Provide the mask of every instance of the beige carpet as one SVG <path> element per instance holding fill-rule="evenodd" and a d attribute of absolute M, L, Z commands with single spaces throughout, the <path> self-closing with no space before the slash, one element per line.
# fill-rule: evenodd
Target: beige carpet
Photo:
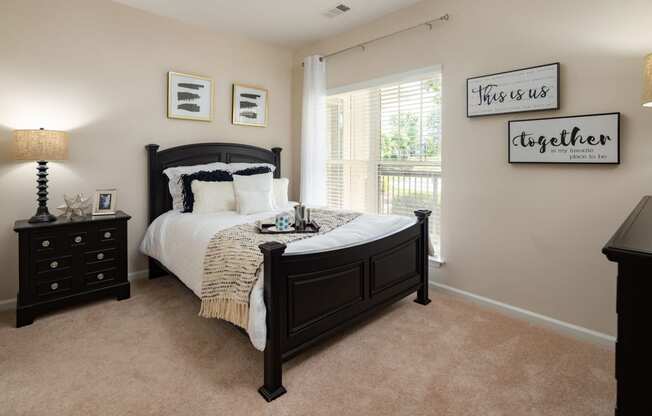
<path fill-rule="evenodd" d="M 19 329 L 13 328 L 14 312 L 0 313 L 0 415 L 293 415 L 453 415 L 496 416 L 551 415 L 558 416 L 613 415 L 615 396 L 613 353 L 504 316 L 446 294 L 432 293 L 432 304 L 424 307 L 405 299 L 364 324 L 286 363 L 283 381 L 289 393 L 269 405 L 256 393 L 262 379 L 262 356 L 237 329 L 221 321 L 198 318 L 199 301 L 175 279 L 163 278 L 152 281 L 139 281 L 132 289 L 132 299 L 121 302 L 106 300 L 38 318 L 33 325 Z"/>

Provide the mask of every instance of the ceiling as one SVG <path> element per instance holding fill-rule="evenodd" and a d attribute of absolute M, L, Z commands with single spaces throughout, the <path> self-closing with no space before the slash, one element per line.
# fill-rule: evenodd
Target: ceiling
<path fill-rule="evenodd" d="M 113 0 L 120 3 L 153 13 L 177 19 L 187 23 L 202 25 L 216 31 L 238 33 L 247 37 L 290 47 L 298 47 L 350 29 L 415 3 L 421 0 L 201 0 Z M 341 3 L 347 4 L 351 10 L 334 18 L 325 17 L 324 13 Z"/>

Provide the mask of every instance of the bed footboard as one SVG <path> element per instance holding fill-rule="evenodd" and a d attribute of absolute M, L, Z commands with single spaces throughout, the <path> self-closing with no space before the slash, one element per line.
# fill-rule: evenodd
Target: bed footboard
<path fill-rule="evenodd" d="M 282 364 L 302 351 L 376 312 L 380 308 L 395 302 L 416 291 L 416 302 L 423 305 L 430 303 L 428 294 L 428 218 L 431 212 L 427 210 L 414 211 L 418 221 L 413 226 L 379 240 L 353 247 L 311 254 L 295 255 L 284 255 L 286 245 L 276 242 L 269 242 L 259 246 L 264 255 L 264 286 L 267 315 L 267 336 L 264 360 L 264 385 L 258 390 L 267 401 L 273 400 L 287 392 L 282 384 Z"/>

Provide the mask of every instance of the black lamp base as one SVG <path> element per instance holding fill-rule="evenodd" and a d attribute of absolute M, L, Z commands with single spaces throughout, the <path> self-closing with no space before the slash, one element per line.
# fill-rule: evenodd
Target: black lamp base
<path fill-rule="evenodd" d="M 39 207 L 36 214 L 30 218 L 28 222 L 31 223 L 44 223 L 56 221 L 57 217 L 51 214 L 46 207 L 45 212 L 40 212 L 41 210 Z"/>
<path fill-rule="evenodd" d="M 37 173 L 38 205 L 37 211 L 35 215 L 29 219 L 29 223 L 39 223 L 52 222 L 56 220 L 55 216 L 49 213 L 47 205 L 48 196 L 47 187 L 47 161 L 38 161 Z"/>

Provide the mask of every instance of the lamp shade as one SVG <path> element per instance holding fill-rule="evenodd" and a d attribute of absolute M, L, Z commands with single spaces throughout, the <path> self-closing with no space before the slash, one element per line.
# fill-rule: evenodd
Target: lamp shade
<path fill-rule="evenodd" d="M 652 54 L 647 55 L 645 60 L 644 75 L 644 91 L 642 101 L 642 105 L 646 107 L 652 107 Z"/>
<path fill-rule="evenodd" d="M 13 137 L 14 160 L 66 160 L 68 157 L 68 137 L 66 133 L 62 131 L 58 131 L 39 129 L 41 130 L 15 130 Z"/>

